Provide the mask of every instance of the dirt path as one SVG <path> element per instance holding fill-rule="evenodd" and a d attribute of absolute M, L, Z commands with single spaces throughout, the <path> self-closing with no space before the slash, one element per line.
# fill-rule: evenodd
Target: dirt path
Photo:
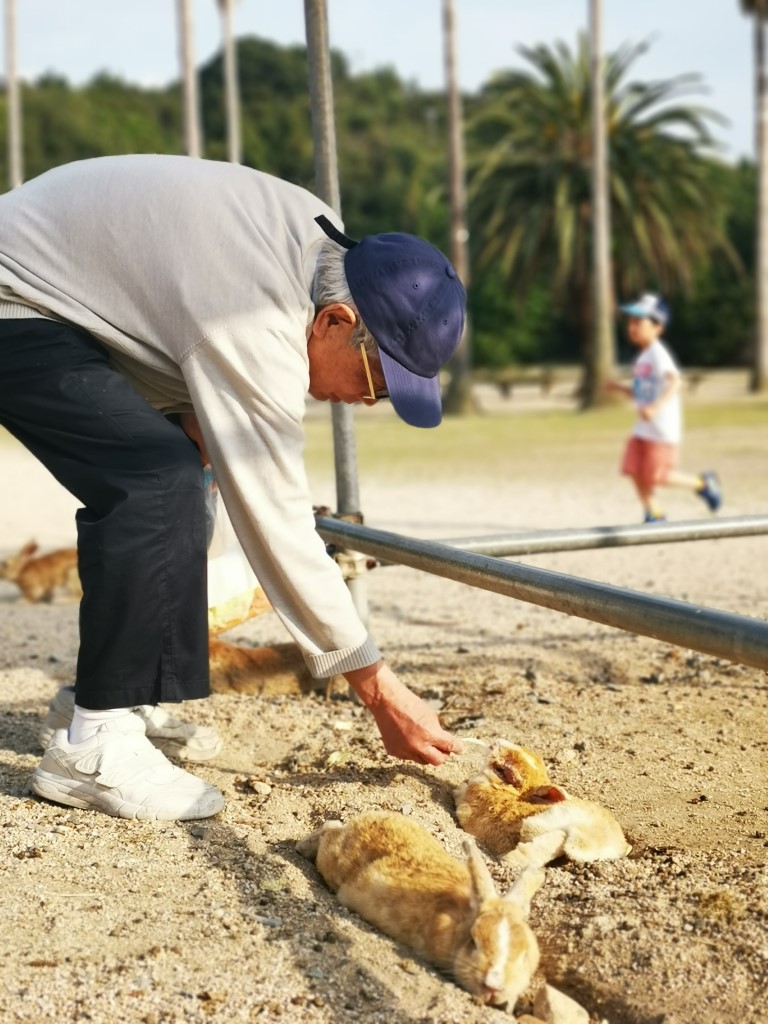
<path fill-rule="evenodd" d="M 476 1005 L 464 992 L 341 908 L 292 846 L 323 820 L 374 808 L 401 810 L 419 820 L 458 855 L 461 837 L 453 817 L 450 790 L 478 767 L 475 751 L 439 769 L 422 769 L 386 758 L 368 715 L 343 697 L 213 698 L 184 708 L 188 718 L 217 725 L 227 743 L 222 756 L 198 772 L 224 790 L 228 805 L 216 819 L 198 823 L 135 823 L 55 806 L 29 796 L 28 779 L 37 762 L 36 731 L 50 695 L 72 676 L 76 651 L 76 608 L 70 604 L 23 606 L 12 586 L 0 582 L 0 862 L 3 926 L 0 943 L 0 1019 L 8 1022 L 91 1021 L 103 1024 L 281 1021 L 382 1024 L 493 1024 L 511 1017 Z M 609 1024 L 757 1024 L 765 1021 L 768 992 L 768 690 L 766 674 L 394 566 L 370 574 L 371 623 L 378 641 L 408 683 L 439 706 L 444 722 L 461 735 L 511 738 L 538 749 L 566 788 L 612 806 L 634 847 L 629 860 L 584 868 L 566 863 L 551 868 L 532 910 L 546 977 Z M 637 520 L 634 499 L 612 470 L 584 478 L 578 466 L 561 464 L 536 471 L 522 464 L 506 481 L 471 482 L 457 503 L 461 480 L 426 487 L 389 478 L 366 481 L 363 495 L 370 525 L 433 536 Z M 530 563 L 763 618 L 768 617 L 768 537 L 542 556 Z M 68 542 L 73 503 L 13 445 L 0 445 L 2 489 L 0 549 L 9 550 L 34 534 L 46 548 Z M 730 463 L 730 515 L 758 511 L 768 502 L 764 457 L 734 437 L 721 443 Z M 287 639 L 274 615 L 267 615 L 227 635 L 245 643 L 277 643 Z M 702 514 L 685 494 L 671 503 L 678 519 Z M 330 482 L 318 476 L 318 501 L 329 501 Z M 506 867 L 491 864 L 501 888 L 510 882 Z"/>

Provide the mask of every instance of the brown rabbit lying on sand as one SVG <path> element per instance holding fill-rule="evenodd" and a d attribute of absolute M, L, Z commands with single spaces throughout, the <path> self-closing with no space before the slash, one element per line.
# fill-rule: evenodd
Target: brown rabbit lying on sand
<path fill-rule="evenodd" d="M 57 591 L 79 599 L 82 595 L 77 565 L 78 558 L 76 549 L 60 549 L 47 554 L 35 557 L 38 547 L 36 541 L 28 541 L 17 554 L 10 556 L 0 563 L 0 577 L 16 583 L 20 589 L 24 598 L 31 602 L 50 602 Z"/>
<path fill-rule="evenodd" d="M 497 740 L 490 747 L 488 764 L 482 772 L 454 790 L 457 816 L 462 828 L 478 838 L 496 855 L 510 855 L 507 859 L 521 866 L 531 865 L 540 866 L 563 854 L 577 862 L 619 859 L 631 851 L 618 822 L 608 809 L 592 802 L 572 797 L 566 790 L 550 781 L 543 760 L 534 752 L 504 740 Z"/>
<path fill-rule="evenodd" d="M 212 689 L 218 693 L 271 696 L 282 694 L 303 694 L 326 687 L 326 681 L 312 678 L 299 648 L 293 643 L 278 644 L 270 647 L 251 647 L 230 643 L 209 636 L 209 658 Z"/>
<path fill-rule="evenodd" d="M 297 844 L 298 853 L 316 861 L 318 870 L 342 904 L 437 967 L 452 973 L 459 984 L 483 1003 L 508 1004 L 511 1013 L 519 996 L 528 986 L 540 960 L 537 941 L 526 921 L 531 898 L 543 882 L 544 872 L 534 868 L 524 871 L 506 896 L 498 895 L 487 867 L 472 840 L 465 840 L 466 866 L 448 854 L 437 840 L 418 824 L 402 814 L 373 812 L 361 815 L 345 825 L 333 820 Z"/>

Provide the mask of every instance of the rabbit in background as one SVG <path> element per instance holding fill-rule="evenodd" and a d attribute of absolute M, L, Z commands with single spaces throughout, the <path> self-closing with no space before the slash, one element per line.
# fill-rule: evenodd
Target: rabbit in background
<path fill-rule="evenodd" d="M 0 577 L 16 583 L 25 599 L 30 602 L 50 602 L 56 593 L 62 593 L 78 599 L 83 596 L 78 573 L 78 557 L 76 549 L 60 549 L 44 555 L 35 556 L 39 548 L 35 541 L 31 540 L 22 547 L 19 552 L 0 562 Z"/>
<path fill-rule="evenodd" d="M 610 810 L 596 803 L 571 796 L 565 789 L 551 782 L 544 762 L 537 753 L 503 740 L 496 740 L 489 749 L 488 763 L 482 772 L 454 790 L 457 817 L 462 828 L 482 841 L 491 852 L 522 868 L 531 865 L 540 867 L 559 856 L 564 855 L 577 862 L 618 859 L 628 855 L 631 849 L 618 822 Z"/>
<path fill-rule="evenodd" d="M 251 647 L 225 641 L 209 635 L 209 659 L 212 689 L 218 693 L 271 696 L 279 694 L 290 694 L 308 693 L 319 687 L 312 678 L 299 649 L 296 645 L 288 643 L 264 647 Z"/>
<path fill-rule="evenodd" d="M 537 941 L 527 922 L 531 898 L 543 883 L 544 873 L 539 869 L 524 870 L 506 896 L 499 896 L 485 862 L 471 839 L 464 840 L 465 864 L 450 856 L 433 836 L 411 819 L 398 813 L 369 812 L 345 824 L 332 820 L 297 844 L 297 852 L 315 861 L 320 874 L 342 904 L 389 936 L 406 945 L 436 967 L 452 973 L 458 983 L 482 1003 L 496 1005 L 507 1003 L 510 1011 L 530 983 L 540 961 Z"/>

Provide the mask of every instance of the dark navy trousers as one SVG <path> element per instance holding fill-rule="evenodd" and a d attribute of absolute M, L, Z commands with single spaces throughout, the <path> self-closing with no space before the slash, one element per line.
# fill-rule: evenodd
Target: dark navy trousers
<path fill-rule="evenodd" d="M 77 704 L 87 708 L 102 709 L 200 698 L 209 694 L 205 506 L 202 468 L 198 450 L 180 428 L 150 406 L 110 364 L 106 349 L 90 335 L 55 321 L 40 319 L 0 320 L 0 423 L 46 466 L 53 476 L 83 504 L 76 514 L 78 556 L 83 595 L 80 607 L 80 643 L 75 684 Z M 13 501 L 13 494 L 4 494 L 3 501 Z"/>

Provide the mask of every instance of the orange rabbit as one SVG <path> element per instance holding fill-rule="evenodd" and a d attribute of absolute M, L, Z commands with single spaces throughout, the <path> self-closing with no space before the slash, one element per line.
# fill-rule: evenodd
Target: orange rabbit
<path fill-rule="evenodd" d="M 51 602 L 56 592 L 62 592 L 79 599 L 82 595 L 78 571 L 78 557 L 76 549 L 60 549 L 47 554 L 35 557 L 38 547 L 36 541 L 29 541 L 17 553 L 0 562 L 0 577 L 16 583 L 25 599 L 31 602 Z"/>
<path fill-rule="evenodd" d="M 430 963 L 453 974 L 458 983 L 482 1002 L 494 1005 L 508 1003 L 510 1010 L 530 983 L 540 961 L 537 941 L 527 922 L 530 900 L 545 879 L 542 869 L 524 870 L 506 896 L 498 896 L 490 873 L 472 839 L 464 840 L 465 865 L 448 854 L 436 839 L 412 819 L 397 813 L 369 812 L 346 823 L 331 821 L 296 845 L 299 853 L 316 861 L 319 872 L 341 903 L 394 939 L 405 944 Z"/>
<path fill-rule="evenodd" d="M 478 838 L 496 855 L 508 855 L 508 859 L 522 867 L 530 864 L 541 866 L 563 854 L 578 862 L 618 859 L 627 855 L 631 850 L 618 823 L 610 810 L 596 803 L 571 796 L 566 790 L 550 781 L 545 764 L 537 753 L 503 740 L 497 740 L 491 746 L 486 769 L 454 790 L 457 816 L 462 828 Z"/>

